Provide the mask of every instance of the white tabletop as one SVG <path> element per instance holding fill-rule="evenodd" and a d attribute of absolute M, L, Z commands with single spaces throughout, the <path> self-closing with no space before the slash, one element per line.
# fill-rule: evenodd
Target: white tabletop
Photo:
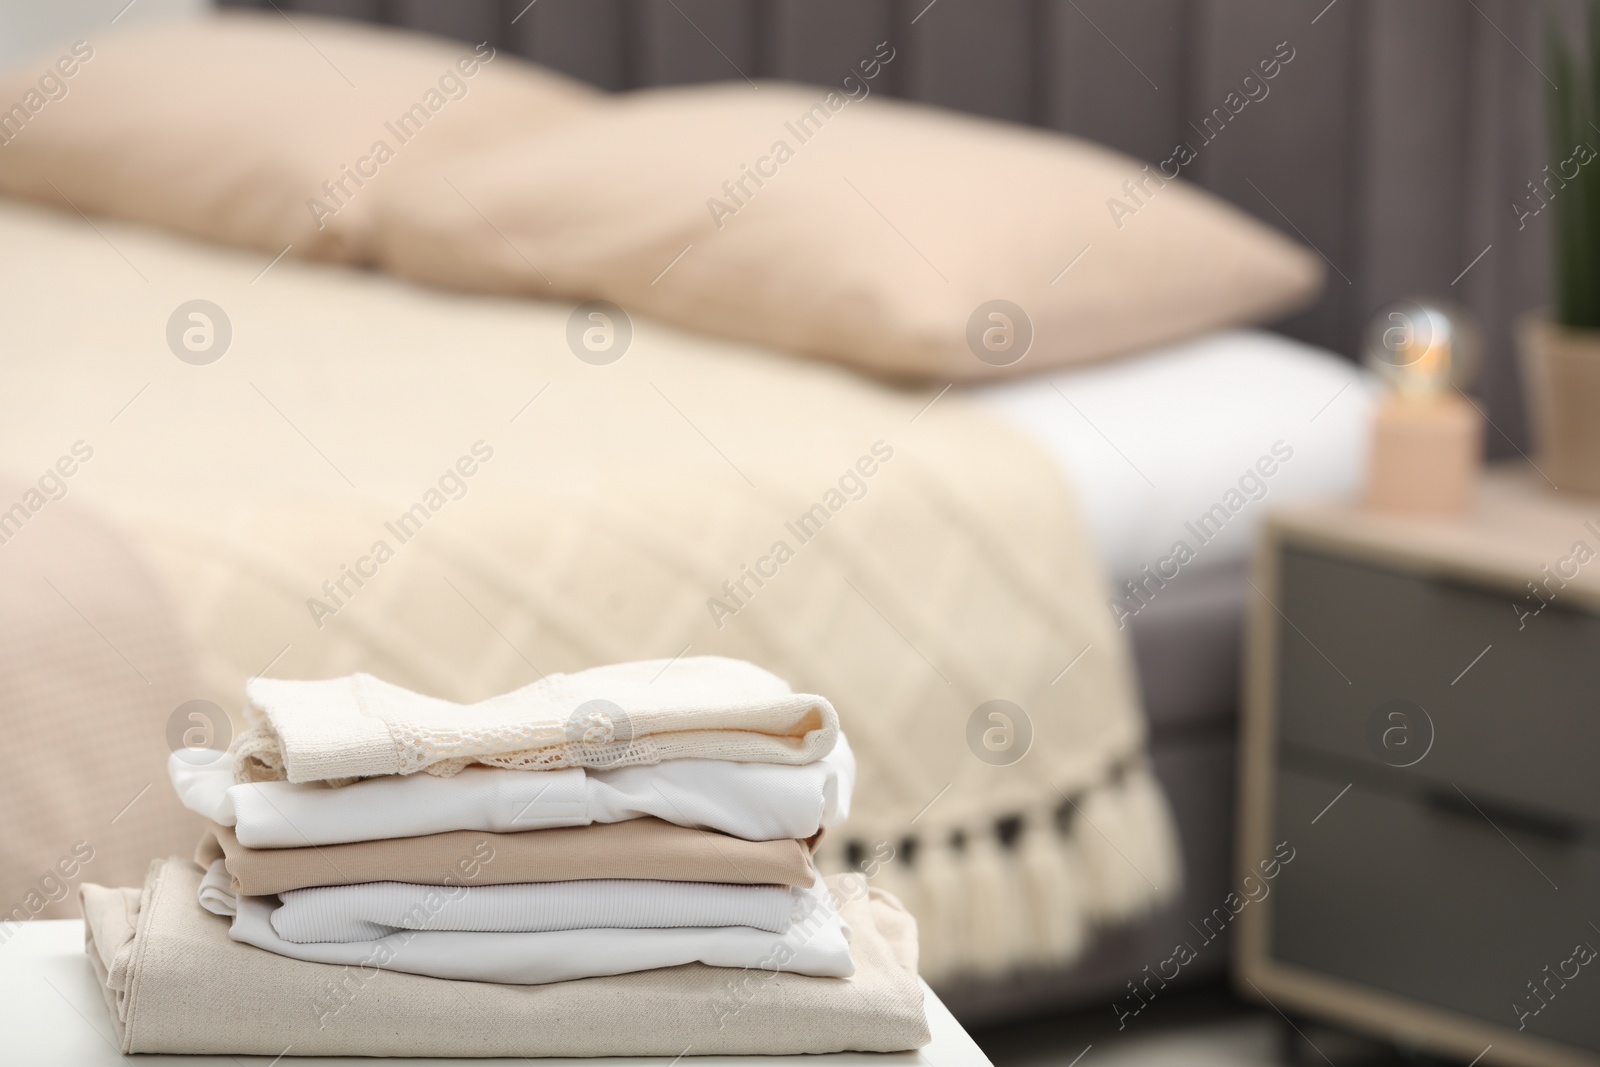
<path fill-rule="evenodd" d="M 81 920 L 22 922 L 0 946 L 0 1062 L 51 1067 L 58 1064 L 85 1067 L 129 1062 L 117 1049 L 103 996 L 84 951 L 84 938 Z M 595 1067 L 700 1062 L 722 1067 L 771 1067 L 786 1058 L 818 1067 L 928 1065 L 932 1067 L 985 1067 L 991 1063 L 931 990 L 923 986 L 932 1043 L 917 1052 L 889 1054 L 846 1053 L 824 1056 L 768 1057 L 712 1057 L 597 1059 L 540 1059 L 537 1067 Z M 265 1057 L 142 1055 L 133 1063 L 201 1067 L 272 1063 Z M 527 1059 L 404 1059 L 408 1067 L 439 1065 L 528 1065 Z M 376 1060 L 363 1058 L 296 1057 L 281 1067 L 311 1067 L 318 1064 L 372 1064 Z"/>

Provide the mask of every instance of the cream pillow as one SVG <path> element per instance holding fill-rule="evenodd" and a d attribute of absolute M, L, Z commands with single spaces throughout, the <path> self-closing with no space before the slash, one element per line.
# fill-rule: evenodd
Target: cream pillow
<path fill-rule="evenodd" d="M 375 190 L 405 174 L 433 174 L 440 161 L 554 125 L 593 108 L 602 97 L 583 86 L 490 48 L 304 15 L 230 13 L 68 45 L 0 76 L 0 190 L 62 208 L 150 223 L 226 243 L 314 258 L 354 261 L 369 259 Z"/>
<path fill-rule="evenodd" d="M 872 97 L 858 102 L 821 88 L 731 84 L 639 92 L 560 130 L 451 163 L 450 178 L 471 205 L 432 176 L 388 184 L 380 198 L 382 263 L 401 275 L 444 286 L 545 296 L 596 297 L 696 330 L 784 348 L 894 377 L 977 379 L 1104 357 L 1212 330 L 1271 318 L 1306 304 L 1319 289 L 1323 269 L 1315 256 L 1217 198 L 1114 152 L 1069 137 Z"/>

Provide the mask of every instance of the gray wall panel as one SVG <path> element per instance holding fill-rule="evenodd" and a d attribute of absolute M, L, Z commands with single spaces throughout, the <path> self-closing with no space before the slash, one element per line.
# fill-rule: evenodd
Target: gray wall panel
<path fill-rule="evenodd" d="M 1542 10 L 1513 0 L 1474 0 L 1483 11 L 1471 18 L 1471 83 L 1467 106 L 1470 164 L 1463 179 L 1468 203 L 1464 229 L 1468 235 L 1462 267 L 1491 243 L 1493 247 L 1455 288 L 1485 322 L 1487 358 L 1479 391 L 1492 426 L 1487 437 L 1492 454 L 1515 455 L 1514 445 L 1529 448 L 1513 329 L 1516 317 L 1549 301 L 1551 212 L 1547 209 L 1520 228 L 1512 203 L 1526 193 L 1526 182 L 1539 178 L 1546 159 L 1543 108 L 1546 83 L 1534 63 L 1542 61 Z"/>
<path fill-rule="evenodd" d="M 757 77 L 760 72 L 758 62 L 756 4 L 751 0 L 637 0 L 632 51 L 637 67 L 637 85 L 667 85 Z"/>
<path fill-rule="evenodd" d="M 1367 12 L 1366 40 L 1369 44 L 1360 117 L 1365 133 L 1355 191 L 1361 205 L 1358 259 L 1354 264 L 1356 311 L 1365 319 L 1400 292 L 1448 298 L 1459 294 L 1450 284 L 1481 246 L 1469 250 L 1461 222 L 1466 212 L 1466 188 L 1459 178 L 1469 167 L 1466 113 L 1457 104 L 1470 93 L 1470 50 L 1475 12 L 1457 0 L 1415 0 L 1402 4 L 1373 4 Z M 1403 110 L 1393 106 L 1395 100 L 1411 100 L 1415 106 Z M 1418 40 L 1430 40 L 1426 50 L 1415 47 Z"/>
<path fill-rule="evenodd" d="M 837 86 L 847 74 L 857 72 L 860 61 L 872 57 L 879 43 L 891 39 L 891 7 L 887 0 L 774 0 L 762 29 L 764 72 L 770 77 Z M 894 85 L 894 62 L 875 79 L 874 90 Z"/>
<path fill-rule="evenodd" d="M 1289 334 L 1353 354 L 1359 323 L 1353 279 L 1358 255 L 1354 180 L 1359 173 L 1353 101 L 1361 99 L 1361 66 L 1354 39 L 1364 4 L 1358 0 L 1339 0 L 1319 15 L 1313 6 L 1270 0 L 1209 0 L 1199 5 L 1200 20 L 1195 47 L 1196 67 L 1183 124 L 1198 154 L 1191 177 L 1270 224 L 1311 244 L 1330 265 L 1324 300 L 1282 325 Z M 1226 122 L 1205 120 L 1219 108 L 1229 111 L 1229 96 L 1285 43 L 1293 57 L 1267 85 L 1267 96 L 1246 105 Z"/>
<path fill-rule="evenodd" d="M 627 18 L 623 0 L 541 0 L 520 15 L 522 0 L 508 17 L 518 20 L 509 26 L 508 43 L 517 53 L 560 71 L 614 92 L 634 85 L 628 48 Z"/>
<path fill-rule="evenodd" d="M 902 31 L 907 45 L 900 60 L 903 93 L 911 98 L 972 113 L 1020 122 L 1032 121 L 1037 110 L 1034 77 L 1035 9 L 1030 0 L 937 0 L 929 6 L 914 0 L 901 13 L 907 20 Z"/>
<path fill-rule="evenodd" d="M 514 4 L 509 14 L 504 12 L 501 0 L 453 0 L 447 5 L 434 0 L 388 0 L 387 19 L 395 24 L 422 31 L 456 38 L 473 44 L 488 42 L 498 48 L 502 42 L 506 20 L 515 16 L 527 0 Z"/>
<path fill-rule="evenodd" d="M 1135 5 L 1116 0 L 1050 0 L 1041 7 L 1039 70 L 1042 124 L 1114 147 L 1146 161 L 1166 159 L 1179 139 L 1185 87 L 1183 48 L 1186 21 L 1184 0 L 1153 0 Z"/>
<path fill-rule="evenodd" d="M 387 21 L 382 0 L 290 0 L 286 3 L 280 0 L 276 6 L 289 13 L 300 12 L 325 16 L 370 21 Z"/>

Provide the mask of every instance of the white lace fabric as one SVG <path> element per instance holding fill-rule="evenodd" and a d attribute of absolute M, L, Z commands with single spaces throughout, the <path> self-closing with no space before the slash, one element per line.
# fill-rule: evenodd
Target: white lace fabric
<path fill-rule="evenodd" d="M 794 693 L 782 679 L 745 661 L 708 656 L 617 664 L 569 674 L 554 674 L 518 690 L 475 704 L 460 704 L 418 694 L 365 674 L 315 682 L 254 678 L 246 686 L 250 727 L 233 743 L 234 767 L 237 781 L 343 782 L 379 775 L 425 772 L 448 777 L 473 764 L 524 770 L 552 770 L 572 767 L 609 768 L 689 758 L 796 765 L 814 762 L 832 750 L 839 734 L 837 713 L 821 696 Z"/>

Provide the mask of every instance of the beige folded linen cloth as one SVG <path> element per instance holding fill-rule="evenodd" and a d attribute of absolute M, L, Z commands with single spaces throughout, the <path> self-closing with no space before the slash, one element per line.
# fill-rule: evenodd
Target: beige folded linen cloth
<path fill-rule="evenodd" d="M 487 885 L 603 879 L 642 879 L 743 884 L 773 884 L 808 887 L 816 882 L 811 856 L 816 840 L 748 841 L 718 832 L 686 828 L 648 817 L 615 823 L 503 833 L 460 831 L 415 837 L 303 848 L 255 849 L 240 845 L 232 828 L 209 823 L 196 850 L 195 860 L 203 869 L 222 858 L 236 894 L 255 896 L 276 894 L 299 888 L 390 881 L 427 885 Z"/>
<path fill-rule="evenodd" d="M 833 706 L 821 696 L 794 693 L 781 678 L 748 662 L 716 655 L 605 665 L 569 674 L 552 674 L 514 691 L 469 706 L 423 695 L 366 674 L 312 682 L 253 677 L 246 686 L 251 728 L 233 745 L 237 781 L 329 781 L 424 771 L 449 777 L 471 763 L 530 770 L 649 764 L 680 757 L 794 765 L 815 762 L 834 748 L 839 722 Z"/>
<path fill-rule="evenodd" d="M 539 986 L 515 986 L 437 979 L 367 967 L 339 967 L 293 960 L 230 940 L 227 920 L 204 913 L 195 902 L 201 870 L 177 858 L 155 862 L 142 891 L 86 885 L 81 890 L 88 956 L 104 991 L 121 1051 L 182 1054 L 424 1056 L 654 1056 L 898 1051 L 919 1047 L 929 1040 L 916 964 L 916 924 L 897 901 L 852 875 L 829 880 L 852 931 L 851 950 L 858 971 L 851 979 L 818 978 L 759 969 L 739 970 L 692 965 Z"/>

